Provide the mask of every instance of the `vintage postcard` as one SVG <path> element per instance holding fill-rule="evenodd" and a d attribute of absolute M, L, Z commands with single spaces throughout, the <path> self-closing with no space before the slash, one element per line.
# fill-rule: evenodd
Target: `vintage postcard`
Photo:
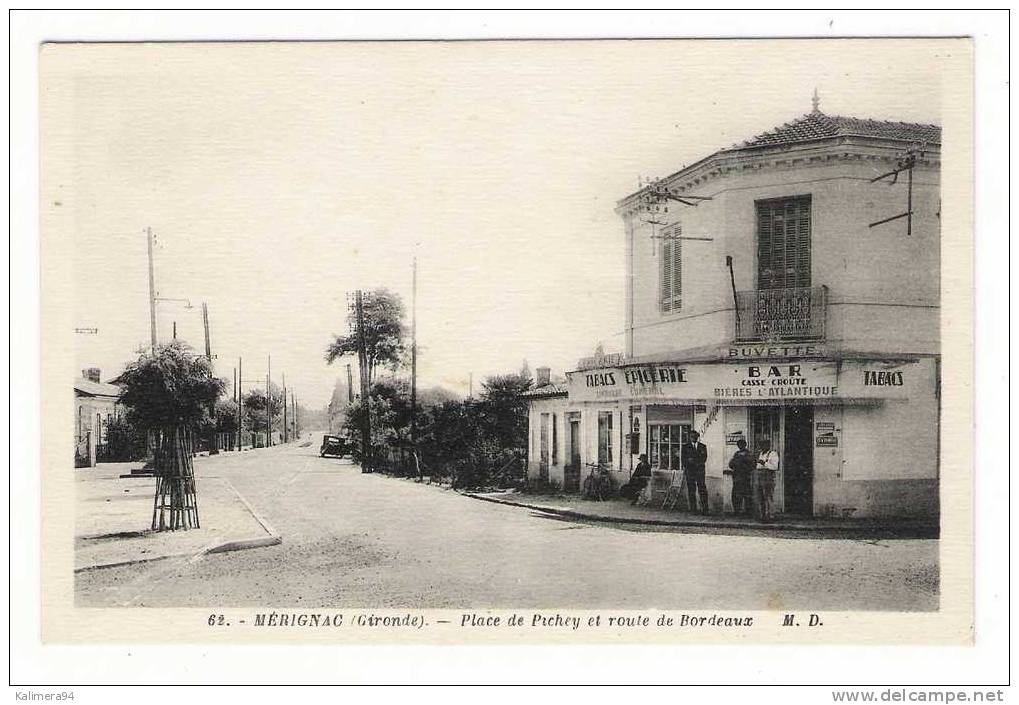
<path fill-rule="evenodd" d="M 43 638 L 46 643 L 695 643 L 968 644 L 973 640 L 972 430 L 972 45 L 968 38 L 916 39 L 44 44 L 40 49 L 43 419 Z"/>

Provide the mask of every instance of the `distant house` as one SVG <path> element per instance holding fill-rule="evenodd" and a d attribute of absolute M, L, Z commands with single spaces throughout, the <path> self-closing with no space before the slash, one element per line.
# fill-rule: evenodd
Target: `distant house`
<path fill-rule="evenodd" d="M 75 423 L 74 438 L 76 467 L 89 467 L 94 466 L 103 453 L 107 438 L 107 430 L 111 420 L 119 417 L 123 409 L 117 402 L 122 389 L 114 384 L 100 382 L 100 369 L 90 368 L 82 371 L 82 376 L 74 381 L 75 404 Z"/>

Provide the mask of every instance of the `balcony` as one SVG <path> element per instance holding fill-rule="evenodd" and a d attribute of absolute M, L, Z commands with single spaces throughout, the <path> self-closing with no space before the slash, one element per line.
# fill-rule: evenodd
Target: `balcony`
<path fill-rule="evenodd" d="M 735 342 L 821 341 L 825 339 L 827 286 L 740 291 L 736 293 L 736 319 Z"/>

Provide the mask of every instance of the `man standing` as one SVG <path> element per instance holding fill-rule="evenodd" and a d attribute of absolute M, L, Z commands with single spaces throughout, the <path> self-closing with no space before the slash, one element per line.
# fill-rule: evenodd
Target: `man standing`
<path fill-rule="evenodd" d="M 759 442 L 760 451 L 757 462 L 757 471 L 760 518 L 762 522 L 770 522 L 772 518 L 772 505 L 775 482 L 775 476 L 780 467 L 779 453 L 771 448 L 769 440 L 765 439 Z"/>
<path fill-rule="evenodd" d="M 705 445 L 699 442 L 699 433 L 692 430 L 689 434 L 689 442 L 683 446 L 682 457 L 682 464 L 686 480 L 690 512 L 698 512 L 698 495 L 700 499 L 700 514 L 708 515 L 708 498 L 705 481 L 705 468 L 707 457 L 707 449 Z"/>
<path fill-rule="evenodd" d="M 732 501 L 733 511 L 738 514 L 749 515 L 751 511 L 751 490 L 752 476 L 755 466 L 753 458 L 747 448 L 746 440 L 741 439 L 737 441 L 738 450 L 734 454 L 728 465 L 729 469 L 723 472 L 732 476 Z"/>

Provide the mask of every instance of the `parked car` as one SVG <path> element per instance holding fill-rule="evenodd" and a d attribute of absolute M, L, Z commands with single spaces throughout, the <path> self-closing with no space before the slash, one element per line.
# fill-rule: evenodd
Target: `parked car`
<path fill-rule="evenodd" d="M 347 452 L 347 448 L 345 440 L 341 436 L 333 435 L 324 435 L 320 451 L 320 457 L 330 456 L 339 457 L 343 457 Z"/>

